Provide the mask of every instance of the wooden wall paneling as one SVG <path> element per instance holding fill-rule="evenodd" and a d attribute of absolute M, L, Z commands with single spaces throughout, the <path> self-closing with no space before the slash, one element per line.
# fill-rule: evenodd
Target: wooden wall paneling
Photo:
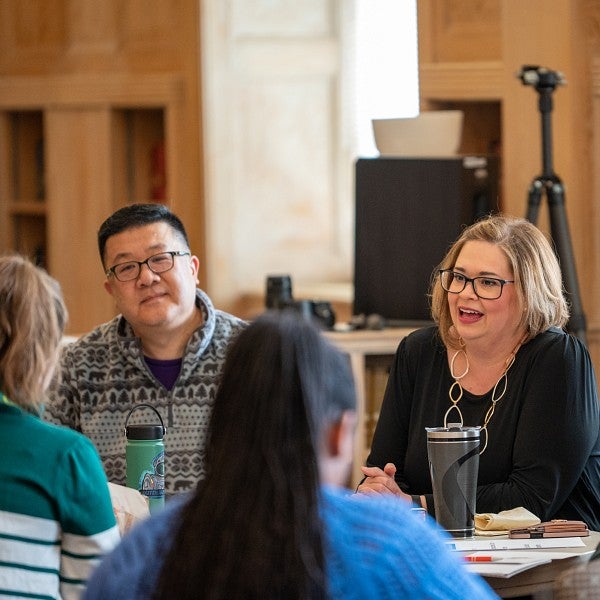
<path fill-rule="evenodd" d="M 0 73 L 11 75 L 30 75 L 95 72 L 164 73 L 182 71 L 190 61 L 196 61 L 195 53 L 189 53 L 190 44 L 197 44 L 198 0 L 79 0 L 45 0 L 41 2 L 23 2 L 19 0 L 3 0 L 0 4 Z"/>
<path fill-rule="evenodd" d="M 592 292 L 594 314 L 597 320 L 600 312 L 600 177 L 596 175 L 600 172 L 600 46 L 597 55 L 593 58 L 591 72 L 592 94 L 592 126 L 593 136 L 592 153 L 593 173 L 597 176 L 593 177 L 593 200 L 590 213 L 593 230 L 596 234 L 593 237 L 593 246 L 591 252 L 592 256 L 596 259 L 594 263 L 594 271 L 591 276 Z M 600 330 L 600 323 L 597 328 Z"/>
<path fill-rule="evenodd" d="M 10 131 L 11 124 L 9 114 L 5 112 L 0 112 L 0 214 L 4 215 L 8 215 L 9 208 L 8 204 L 13 195 L 10 173 L 11 166 Z M 0 252 L 5 253 L 11 249 L 12 243 L 9 237 L 10 235 L 9 218 L 0 218 Z"/>
<path fill-rule="evenodd" d="M 571 115 L 578 107 L 575 96 L 577 78 L 586 75 L 577 71 L 578 67 L 572 48 L 572 39 L 577 33 L 571 16 L 572 0 L 555 0 L 553 11 L 548 11 L 544 0 L 533 0 L 526 3 L 508 2 L 503 12 L 504 52 L 504 70 L 503 127 L 506 152 L 505 159 L 505 169 L 507 180 L 506 207 L 516 214 L 525 214 L 526 192 L 533 177 L 540 173 L 542 167 L 540 114 L 538 108 L 538 95 L 533 87 L 523 85 L 515 75 L 524 64 L 544 66 L 564 73 L 569 83 L 565 86 L 558 86 L 553 94 L 554 108 L 552 116 L 554 167 L 579 198 L 577 183 L 570 177 L 571 161 L 580 161 L 582 157 L 577 155 L 573 142 L 578 140 L 573 136 Z M 532 31 L 553 33 L 551 35 L 533 35 Z"/>
<path fill-rule="evenodd" d="M 352 98 L 340 78 L 343 37 L 345 2 L 327 0 L 255 2 L 250 9 L 248 3 L 238 1 L 208 0 L 203 3 L 204 110 L 207 205 L 207 253 L 209 264 L 209 290 L 218 305 L 231 309 L 238 298 L 248 293 L 262 294 L 266 275 L 283 272 L 291 274 L 297 287 L 306 282 L 348 281 L 351 277 L 353 199 L 351 146 L 342 144 L 346 124 L 344 119 Z"/>
<path fill-rule="evenodd" d="M 443 63 L 499 60 L 501 56 L 501 35 L 500 22 L 501 0 L 481 0 L 477 2 L 470 0 L 419 0 L 417 4 L 420 29 L 425 34 L 419 37 L 420 55 L 424 62 Z"/>
<path fill-rule="evenodd" d="M 112 114 L 113 161 L 111 167 L 111 202 L 101 214 L 102 218 L 126 200 L 146 200 L 148 148 L 142 133 L 139 146 L 134 147 L 136 176 L 128 180 L 121 170 L 127 159 L 119 148 L 128 142 L 116 115 L 136 110 L 147 121 L 148 111 L 162 111 L 166 133 L 167 188 L 166 200 L 182 218 L 186 225 L 193 251 L 204 256 L 204 228 L 202 162 L 199 91 L 199 0 L 134 0 L 124 3 L 119 0 L 49 0 L 41 2 L 0 1 L 0 109 L 14 109 L 93 110 L 105 109 Z M 59 240 L 52 244 L 53 264 L 59 264 Z M 206 266 L 203 260 L 200 267 L 200 285 L 206 285 Z M 90 218 L 88 235 L 93 239 L 100 221 L 92 223 Z M 81 304 L 85 304 L 86 287 L 81 286 Z M 97 191 L 82 189 L 81 195 L 88 197 Z M 58 185 L 54 189 L 57 198 L 61 197 Z M 90 161 L 90 157 L 82 157 L 82 165 Z M 3 218 L 8 213 L 0 206 Z M 95 184 L 93 178 L 87 178 L 88 183 Z"/>
<path fill-rule="evenodd" d="M 101 272 L 96 251 L 96 232 L 101 222 L 115 209 L 129 201 L 150 199 L 142 190 L 149 190 L 149 176 L 150 146 L 161 128 L 162 119 L 166 140 L 168 189 L 166 201 L 180 214 L 189 230 L 191 244 L 195 251 L 203 242 L 203 223 L 197 217 L 202 200 L 199 188 L 199 171 L 198 116 L 193 105 L 194 94 L 189 92 L 182 77 L 170 75 L 125 76 L 117 74 L 101 77 L 86 75 L 0 79 L 0 109 L 35 109 L 41 114 L 45 112 L 49 126 L 45 132 L 47 161 L 46 171 L 51 180 L 52 199 L 48 199 L 48 246 L 50 273 L 67 277 L 66 264 L 71 265 L 68 275 L 73 282 L 60 281 L 69 291 L 73 306 L 99 306 L 98 311 L 74 308 L 68 329 L 79 334 L 113 315 L 112 303 L 103 305 L 104 291 L 100 288 L 101 296 L 89 280 L 89 267 L 84 261 L 72 263 L 72 239 L 65 235 L 64 224 L 85 207 L 81 219 L 73 229 L 81 244 L 90 239 L 94 266 Z M 134 159 L 128 173 L 128 149 L 133 150 Z M 91 169 L 98 157 L 102 157 L 97 173 Z M 131 128 L 126 123 L 128 114 L 131 118 Z M 98 134 L 98 145 L 93 141 Z"/>
<path fill-rule="evenodd" d="M 419 61 L 420 83 L 420 95 L 423 103 L 420 109 L 427 110 L 427 99 L 461 100 L 474 102 L 481 101 L 498 101 L 503 95 L 503 65 L 500 61 L 453 63 L 431 63 Z"/>
<path fill-rule="evenodd" d="M 553 94 L 554 109 L 551 116 L 553 137 L 552 144 L 554 169 L 564 182 L 565 192 L 565 210 L 569 226 L 584 311 L 590 322 L 594 321 L 591 279 L 596 258 L 592 254 L 592 239 L 595 234 L 589 215 L 592 202 L 589 123 L 591 111 L 584 22 L 579 8 L 581 4 L 574 0 L 554 0 L 552 11 L 548 11 L 545 0 L 532 0 L 525 3 L 507 1 L 503 15 L 505 79 L 502 128 L 504 149 L 505 207 L 508 212 L 519 215 L 526 215 L 528 189 L 531 182 L 542 170 L 541 114 L 538 108 L 539 95 L 533 87 L 524 85 L 514 76 L 523 65 L 540 65 L 564 73 L 567 83 L 563 86 L 557 86 Z M 544 197 L 538 225 L 548 231 L 548 204 Z"/>
<path fill-rule="evenodd" d="M 207 272 L 208 257 L 206 240 L 207 230 L 205 214 L 204 167 L 202 158 L 204 151 L 201 140 L 202 130 L 198 82 L 191 84 L 192 73 L 185 80 L 181 79 L 173 88 L 169 103 L 165 107 L 166 155 L 168 177 L 167 186 L 167 196 L 171 206 L 184 222 L 190 242 L 192 252 L 200 258 L 199 277 L 201 287 L 210 293 Z"/>
<path fill-rule="evenodd" d="M 58 279 L 63 289 L 70 316 L 68 329 L 70 333 L 84 333 L 100 322 L 106 321 L 115 314 L 112 300 L 103 288 L 104 277 L 97 249 L 96 233 L 100 224 L 113 209 L 111 115 L 109 107 L 99 108 L 82 108 L 78 110 L 49 109 L 46 116 L 48 169 L 47 194 L 49 241 L 48 256 L 50 272 Z"/>
<path fill-rule="evenodd" d="M 128 169 L 121 166 L 128 164 L 127 118 L 126 110 L 111 110 L 110 115 L 111 136 L 112 144 L 111 152 L 112 194 L 112 205 L 110 209 L 111 212 L 117 209 L 129 201 L 131 184 Z"/>
<path fill-rule="evenodd" d="M 43 2 L 22 2 L 18 0 L 3 0 L 0 4 L 0 73 L 7 75 L 25 75 L 30 76 L 59 69 L 62 62 L 61 58 L 67 46 L 68 32 L 67 3 L 62 0 L 47 0 Z"/>

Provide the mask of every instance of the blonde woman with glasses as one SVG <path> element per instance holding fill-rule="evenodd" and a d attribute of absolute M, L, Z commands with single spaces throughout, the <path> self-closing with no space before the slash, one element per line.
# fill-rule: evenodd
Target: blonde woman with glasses
<path fill-rule="evenodd" d="M 425 427 L 438 427 L 450 422 L 482 427 L 476 507 L 478 513 L 494 513 L 523 506 L 544 521 L 557 518 L 585 520 L 591 529 L 600 530 L 600 413 L 594 369 L 583 342 L 562 330 L 569 316 L 559 264 L 549 242 L 539 229 L 525 220 L 496 214 L 467 227 L 434 272 L 431 290 L 431 311 L 436 325 L 416 331 L 401 342 L 392 367 L 363 481 L 357 490 L 364 493 L 392 493 L 435 511 L 428 465 Z"/>

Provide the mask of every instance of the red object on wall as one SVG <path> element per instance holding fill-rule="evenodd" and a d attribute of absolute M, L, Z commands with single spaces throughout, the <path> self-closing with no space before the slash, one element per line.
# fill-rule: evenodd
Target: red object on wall
<path fill-rule="evenodd" d="M 150 199 L 159 201 L 166 199 L 166 161 L 164 140 L 161 140 L 152 147 L 150 153 Z"/>

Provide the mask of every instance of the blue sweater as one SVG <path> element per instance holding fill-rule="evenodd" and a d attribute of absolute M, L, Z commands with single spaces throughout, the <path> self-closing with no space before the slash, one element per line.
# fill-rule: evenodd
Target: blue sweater
<path fill-rule="evenodd" d="M 419 519 L 410 511 L 407 503 L 394 497 L 371 497 L 360 495 L 350 495 L 347 491 L 323 486 L 321 513 L 325 527 L 326 560 L 330 596 L 335 599 L 398 598 L 460 600 L 471 599 L 484 600 L 496 597 L 484 581 L 468 572 L 460 562 L 444 545 L 445 534 L 429 518 L 426 522 Z M 84 599 L 89 600 L 148 598 L 152 594 L 179 519 L 182 503 L 178 498 L 169 502 L 164 510 L 139 525 L 126 535 L 115 551 L 106 558 L 90 579 Z"/>

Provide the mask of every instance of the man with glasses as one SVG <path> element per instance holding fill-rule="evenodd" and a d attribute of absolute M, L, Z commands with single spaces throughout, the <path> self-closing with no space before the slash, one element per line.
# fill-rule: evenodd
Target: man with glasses
<path fill-rule="evenodd" d="M 65 348 L 61 358 L 61 379 L 53 387 L 46 413 L 48 419 L 81 431 L 94 442 L 100 454 L 109 481 L 123 485 L 126 481 L 125 442 L 125 421 L 132 408 L 139 404 L 149 404 L 158 410 L 165 425 L 165 486 L 167 495 L 191 489 L 205 474 L 204 451 L 211 411 L 228 345 L 245 325 L 244 321 L 214 308 L 208 296 L 197 287 L 199 258 L 191 253 L 185 228 L 177 216 L 161 204 L 132 204 L 119 209 L 102 224 L 98 233 L 99 252 L 106 278 L 105 289 L 114 299 L 119 315 Z M 149 409 L 138 409 L 131 422 L 157 422 L 157 416 Z"/>

